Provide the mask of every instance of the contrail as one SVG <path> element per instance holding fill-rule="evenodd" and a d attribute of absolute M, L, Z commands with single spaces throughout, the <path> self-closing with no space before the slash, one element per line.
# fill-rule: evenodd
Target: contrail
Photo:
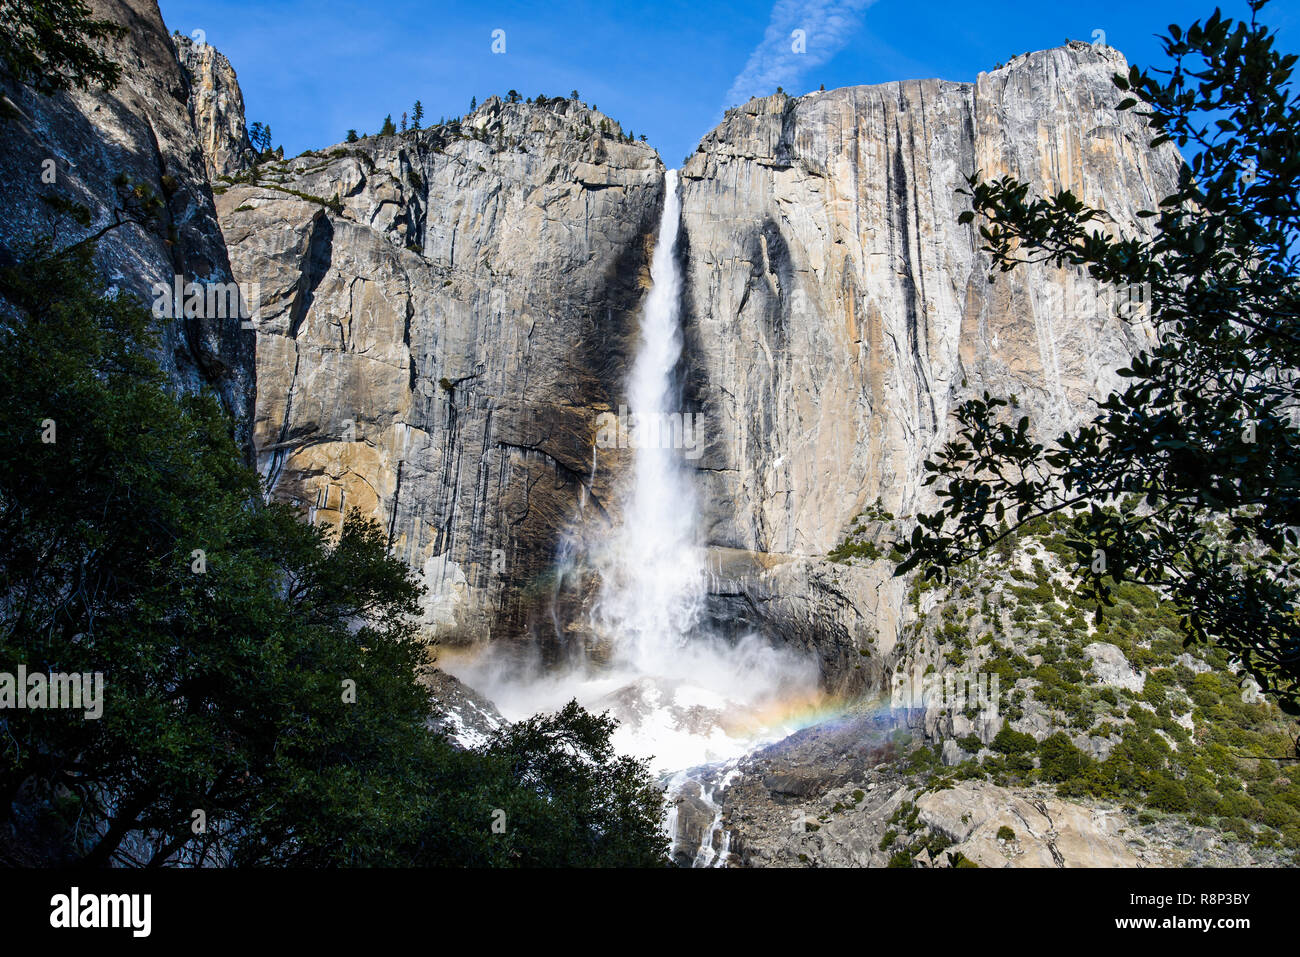
<path fill-rule="evenodd" d="M 735 78 L 725 98 L 724 108 L 744 102 L 752 96 L 770 96 L 777 87 L 794 83 L 808 70 L 825 62 L 846 45 L 851 36 L 860 26 L 863 12 L 876 0 L 779 0 L 772 9 L 771 19 L 763 40 L 751 54 L 743 70 Z"/>

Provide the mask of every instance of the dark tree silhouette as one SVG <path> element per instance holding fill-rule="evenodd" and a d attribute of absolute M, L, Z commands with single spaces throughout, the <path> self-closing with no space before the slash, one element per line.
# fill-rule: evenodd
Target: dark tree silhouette
<path fill-rule="evenodd" d="M 1300 365 L 1300 297 L 1295 249 L 1300 215 L 1300 118 L 1291 79 L 1296 57 L 1276 52 L 1273 34 L 1256 19 L 1266 0 L 1253 0 L 1249 23 L 1212 16 L 1162 38 L 1170 68 L 1116 75 L 1118 110 L 1140 109 L 1154 132 L 1153 147 L 1172 140 L 1191 157 L 1173 194 L 1138 215 L 1155 221 L 1154 238 L 1113 237 L 1095 225 L 1101 216 L 1066 191 L 1050 198 L 1030 198 L 1027 186 L 1007 177 L 989 183 L 970 177 L 972 210 L 962 214 L 964 223 L 980 218 L 979 231 L 1000 272 L 1032 260 L 1085 267 L 1094 279 L 1125 289 L 1147 287 L 1158 344 L 1120 371 L 1128 387 L 1104 399 L 1094 420 L 1045 446 L 1032 440 L 1029 419 L 1007 420 L 1008 401 L 987 395 L 958 407 L 958 434 L 925 469 L 944 503 L 901 542 L 900 574 L 919 567 L 936 579 L 1038 516 L 1059 513 L 1071 521 L 1082 574 L 1079 597 L 1102 612 L 1116 583 L 1132 579 L 1149 584 L 1176 604 L 1188 642 L 1217 642 L 1289 713 L 1300 713 L 1300 622 L 1296 607 L 1300 527 L 1300 434 L 1297 430 L 1297 376 Z"/>

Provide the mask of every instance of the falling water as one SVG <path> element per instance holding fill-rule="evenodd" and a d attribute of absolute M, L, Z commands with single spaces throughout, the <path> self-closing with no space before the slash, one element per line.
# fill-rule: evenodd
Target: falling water
<path fill-rule="evenodd" d="M 628 379 L 627 396 L 633 453 L 632 474 L 621 502 L 621 519 L 590 556 L 602 582 L 592 616 L 595 631 L 608 637 L 613 649 L 612 670 L 621 673 L 620 684 L 603 700 L 622 722 L 614 740 L 628 753 L 653 754 L 660 769 L 679 769 L 736 756 L 752 744 L 752 736 L 784 694 L 803 694 L 815 686 L 815 669 L 751 635 L 732 645 L 710 631 L 705 622 L 706 563 L 693 470 L 686 464 L 683 444 L 697 448 L 709 424 L 684 409 L 678 371 L 684 353 L 680 311 L 682 282 L 676 248 L 681 208 L 675 169 L 665 174 L 665 198 L 657 243 L 651 263 L 652 286 L 643 310 L 637 354 Z"/>
<path fill-rule="evenodd" d="M 654 767 L 664 773 L 737 758 L 758 743 L 794 731 L 793 711 L 816 696 L 816 666 L 751 634 L 731 643 L 710 631 L 704 613 L 708 582 L 694 474 L 685 461 L 682 400 L 678 371 L 684 352 L 679 310 L 683 283 L 675 254 L 681 210 L 676 171 L 667 171 L 661 224 L 651 264 L 652 285 L 642 313 L 637 351 L 626 389 L 632 469 L 620 496 L 614 525 L 584 537 L 580 547 L 565 543 L 558 565 L 567 572 L 580 558 L 597 574 L 600 584 L 587 624 L 608 650 L 598 661 L 572 659 L 565 668 L 523 675 L 502 665 L 489 653 L 456 667 L 456 674 L 492 699 L 510 721 L 559 707 L 572 697 L 594 712 L 608 710 L 621 722 L 613 740 L 620 753 L 654 757 Z M 691 444 L 700 442 L 710 424 L 692 416 Z"/>
<path fill-rule="evenodd" d="M 675 251 L 680 215 L 676 170 L 669 170 L 665 178 L 665 199 L 659 235 L 651 265 L 652 286 L 645 303 L 637 356 L 629 380 L 627 393 L 634 453 L 633 479 L 623 502 L 623 517 L 599 558 L 603 581 L 595 615 L 602 631 L 615 636 L 620 657 L 642 673 L 656 675 L 671 671 L 671 659 L 679 655 L 701 616 L 705 587 L 704 563 L 696 528 L 697 510 L 693 486 L 682 464 L 680 450 L 672 447 L 672 430 L 660 427 L 681 411 L 680 391 L 675 384 L 675 372 L 682 350 L 679 306 L 681 279 Z"/>

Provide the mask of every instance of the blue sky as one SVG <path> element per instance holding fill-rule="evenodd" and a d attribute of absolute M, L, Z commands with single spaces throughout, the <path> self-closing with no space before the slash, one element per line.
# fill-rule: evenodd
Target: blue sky
<path fill-rule="evenodd" d="M 241 81 L 249 121 L 267 122 L 289 155 L 339 142 L 349 128 L 376 133 L 386 112 L 397 118 L 419 98 L 429 120 L 466 113 L 471 99 L 516 89 L 524 96 L 579 94 L 659 149 L 668 165 L 677 166 L 716 122 L 729 101 L 784 86 L 788 93 L 927 76 L 964 81 L 1017 54 L 1104 32 L 1106 41 L 1137 63 L 1160 63 L 1161 50 L 1153 34 L 1210 14 L 1214 0 L 1082 0 L 1070 2 L 979 0 L 776 0 L 738 5 L 702 0 L 582 3 L 451 2 L 304 0 L 264 3 L 245 0 L 160 0 L 167 26 L 187 34 L 196 29 L 231 59 Z M 1263 13 L 1288 50 L 1300 49 L 1300 0 L 1275 0 Z M 1222 2 L 1226 15 L 1248 16 L 1246 2 Z M 494 30 L 505 30 L 505 53 L 492 53 Z M 793 52 L 795 29 L 804 30 L 804 52 Z"/>

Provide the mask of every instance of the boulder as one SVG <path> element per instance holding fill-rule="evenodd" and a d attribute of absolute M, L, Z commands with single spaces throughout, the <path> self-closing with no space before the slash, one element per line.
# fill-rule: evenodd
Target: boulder
<path fill-rule="evenodd" d="M 1145 676 L 1132 666 L 1119 648 L 1114 645 L 1103 642 L 1094 642 L 1084 646 L 1084 652 L 1091 664 L 1091 669 L 1098 682 L 1105 686 L 1116 687 L 1135 692 L 1139 692 L 1144 688 Z"/>
<path fill-rule="evenodd" d="M 982 867 L 1136 867 L 1139 862 L 1118 833 L 1118 817 L 1114 811 L 1098 810 L 1055 799 L 1037 799 L 983 782 L 964 782 L 953 788 L 924 794 L 916 800 L 920 821 L 956 842 L 949 852 L 961 854 Z M 997 832 L 1005 825 L 1017 834 L 1015 842 L 998 841 Z"/>

